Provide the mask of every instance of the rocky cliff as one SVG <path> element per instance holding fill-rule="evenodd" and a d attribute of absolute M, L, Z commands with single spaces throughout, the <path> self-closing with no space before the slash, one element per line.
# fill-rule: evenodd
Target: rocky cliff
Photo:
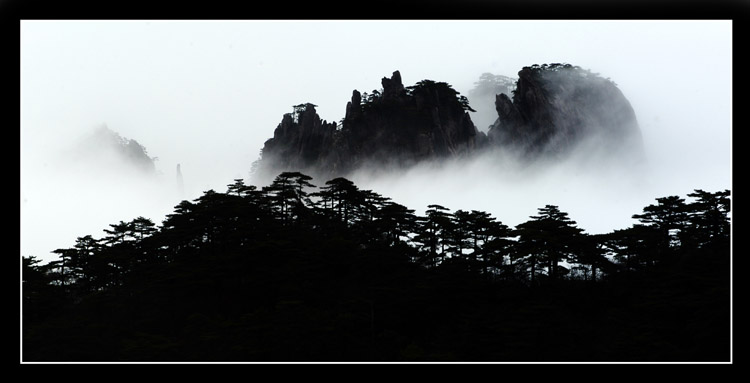
<path fill-rule="evenodd" d="M 273 138 L 266 141 L 263 148 L 259 171 L 274 173 L 287 170 L 303 170 L 309 173 L 314 169 L 327 169 L 333 171 L 338 165 L 334 159 L 336 154 L 337 141 L 334 136 L 337 131 L 337 123 L 329 123 L 319 118 L 314 104 L 308 103 L 295 106 L 293 113 L 285 114 L 274 132 Z"/>
<path fill-rule="evenodd" d="M 356 90 L 352 92 L 351 100 L 347 103 L 345 115 L 340 124 L 324 122 L 316 113 L 315 105 L 308 103 L 295 106 L 294 112 L 285 115 L 276 129 L 272 138 L 265 142 L 257 171 L 263 176 L 286 170 L 299 170 L 324 179 L 345 175 L 367 166 L 407 167 L 420 161 L 462 157 L 473 152 L 486 141 L 486 136 L 476 130 L 468 113 L 471 109 L 467 100 L 446 83 L 424 80 L 406 88 L 402 82 L 400 73 L 396 70 L 391 77 L 382 79 L 382 89 L 363 94 Z"/>
<path fill-rule="evenodd" d="M 487 132 L 488 128 L 497 120 L 498 116 L 495 107 L 496 96 L 502 94 L 511 95 L 516 83 L 517 79 L 502 75 L 497 75 L 490 73 L 483 73 L 475 83 L 473 88 L 467 93 L 472 106 L 477 112 L 472 115 L 472 119 L 477 127 L 480 131 Z"/>
<path fill-rule="evenodd" d="M 598 75 L 569 64 L 546 64 L 525 67 L 521 70 L 512 99 L 505 94 L 497 94 L 495 103 L 498 119 L 490 128 L 487 135 L 494 146 L 519 153 L 523 158 L 532 159 L 543 157 L 561 158 L 580 150 L 613 157 L 621 154 L 636 157 L 641 156 L 642 148 L 641 135 L 634 111 L 629 102 L 613 82 Z"/>

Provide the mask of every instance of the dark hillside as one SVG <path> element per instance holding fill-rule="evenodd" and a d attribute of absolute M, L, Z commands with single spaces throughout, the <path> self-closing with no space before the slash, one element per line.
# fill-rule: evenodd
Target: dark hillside
<path fill-rule="evenodd" d="M 512 230 L 482 212 L 451 212 L 435 204 L 423 217 L 371 191 L 361 190 L 343 178 L 331 180 L 313 194 L 309 178 L 300 173 L 284 173 L 262 191 L 237 180 L 226 193 L 208 192 L 193 202 L 183 201 L 160 227 L 143 218 L 111 225 L 106 238 L 79 237 L 74 248 L 57 250 L 61 260 L 42 266 L 32 258 L 24 258 L 23 289 L 23 361 L 510 361 L 729 361 L 729 278 L 728 193 L 693 192 L 696 202 L 678 204 L 687 219 L 666 233 L 673 199 L 666 198 L 644 209 L 643 224 L 602 236 L 585 235 L 553 205 L 540 208 L 540 215 Z"/>

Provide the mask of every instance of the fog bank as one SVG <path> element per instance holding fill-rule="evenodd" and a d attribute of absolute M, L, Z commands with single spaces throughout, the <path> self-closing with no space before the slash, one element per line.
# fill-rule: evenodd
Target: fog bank
<path fill-rule="evenodd" d="M 486 210 L 510 226 L 524 221 L 544 204 L 556 204 L 589 233 L 625 227 L 634 221 L 629 217 L 663 195 L 684 195 L 696 188 L 712 191 L 731 188 L 731 159 L 732 21 L 408 21 L 61 21 L 25 20 L 21 22 L 20 201 L 21 253 L 51 261 L 53 249 L 73 246 L 77 237 L 89 234 L 99 239 L 108 225 L 142 216 L 159 223 L 181 199 L 195 199 L 208 189 L 224 192 L 235 177 L 249 180 L 250 166 L 282 117 L 296 104 L 312 102 L 323 120 L 340 121 L 354 89 L 367 92 L 380 87 L 380 79 L 399 69 L 407 86 L 424 79 L 447 82 L 467 97 L 482 72 L 513 77 L 525 65 L 560 62 L 573 64 L 611 78 L 633 106 L 643 135 L 647 167 L 636 173 L 589 171 L 555 163 L 546 169 L 518 171 L 502 161 L 484 158 L 431 171 L 419 166 L 400 177 L 352 177 L 360 188 L 371 189 L 422 213 L 427 204 L 438 203 L 449 208 Z M 101 124 L 144 146 L 155 160 L 155 177 L 124 176 L 110 166 L 96 175 L 64 166 L 57 155 Z M 184 195 L 176 192 L 176 164 L 184 177 Z"/>

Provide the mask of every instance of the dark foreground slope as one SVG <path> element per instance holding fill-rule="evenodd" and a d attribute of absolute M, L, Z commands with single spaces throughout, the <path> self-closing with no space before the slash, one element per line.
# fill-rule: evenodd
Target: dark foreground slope
<path fill-rule="evenodd" d="M 235 184 L 230 194 L 209 192 L 193 203 L 184 201 L 158 231 L 141 219 L 139 225 L 113 224 L 112 234 L 98 242 L 88 237 L 80 237 L 75 248 L 61 251 L 61 261 L 44 267 L 24 258 L 22 360 L 27 361 L 500 361 L 729 361 L 729 236 L 713 234 L 683 247 L 663 247 L 656 231 L 641 226 L 636 242 L 628 246 L 628 236 L 620 236 L 615 264 L 601 259 L 597 278 L 572 272 L 590 260 L 574 249 L 569 273 L 555 277 L 538 264 L 534 279 L 529 280 L 530 259 L 519 256 L 527 241 L 505 242 L 501 238 L 515 233 L 495 234 L 500 241 L 485 241 L 484 249 L 474 248 L 474 257 L 447 250 L 436 267 L 430 248 L 405 240 L 406 228 L 429 227 L 428 220 L 416 220 L 397 204 L 379 202 L 375 209 L 356 210 L 352 205 L 331 205 L 340 195 L 317 207 L 296 203 L 294 194 L 265 192 Z M 482 255 L 493 248 L 500 257 Z M 596 237 L 603 245 L 608 237 Z"/>
<path fill-rule="evenodd" d="M 683 268 L 642 276 L 632 281 L 612 281 L 593 286 L 578 281 L 536 288 L 494 285 L 461 272 L 417 270 L 392 251 L 355 251 L 351 242 L 330 240 L 315 243 L 316 251 L 309 251 L 313 241 L 292 237 L 269 246 L 250 248 L 248 254 L 159 266 L 143 272 L 142 280 L 112 292 L 87 295 L 81 302 L 39 322 L 24 323 L 23 361 L 528 361 L 729 361 L 728 291 L 717 270 L 685 272 Z"/>

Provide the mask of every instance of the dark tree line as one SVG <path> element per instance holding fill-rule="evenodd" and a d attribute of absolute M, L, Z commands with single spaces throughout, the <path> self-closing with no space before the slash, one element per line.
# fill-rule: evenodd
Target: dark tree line
<path fill-rule="evenodd" d="M 49 317 L 63 306 L 70 308 L 94 296 L 134 296 L 134 286 L 147 285 L 167 270 L 180 270 L 190 264 L 233 269 L 218 277 L 207 278 L 204 285 L 195 288 L 197 297 L 217 285 L 246 286 L 248 274 L 242 271 L 276 264 L 292 253 L 307 267 L 288 271 L 300 275 L 299 283 L 306 281 L 301 275 L 309 275 L 321 265 L 310 263 L 311 256 L 332 267 L 319 275 L 330 275 L 323 285 L 334 284 L 341 267 L 350 271 L 356 269 L 346 258 L 361 254 L 387 254 L 381 258 L 430 273 L 456 273 L 490 286 L 515 286 L 526 289 L 538 286 L 559 286 L 570 282 L 600 284 L 605 281 L 667 269 L 678 262 L 693 262 L 698 268 L 707 254 L 729 254 L 730 218 L 730 191 L 708 192 L 699 189 L 689 194 L 690 202 L 677 196 L 659 198 L 633 217 L 640 222 L 628 228 L 601 235 L 589 235 L 556 205 L 545 205 L 527 221 L 511 228 L 486 212 L 455 210 L 434 204 L 422 215 L 371 190 L 362 190 L 346 178 L 331 179 L 317 189 L 310 176 L 297 172 L 284 172 L 269 185 L 260 189 L 236 179 L 224 193 L 209 190 L 193 201 L 182 201 L 159 227 L 144 216 L 110 225 L 103 238 L 79 237 L 72 248 L 54 250 L 59 259 L 43 265 L 34 257 L 23 257 L 23 293 L 24 323 L 30 326 Z M 172 283 L 160 280 L 165 289 Z M 278 290 L 267 295 L 283 294 Z M 292 288 L 282 284 L 280 290 Z"/>

